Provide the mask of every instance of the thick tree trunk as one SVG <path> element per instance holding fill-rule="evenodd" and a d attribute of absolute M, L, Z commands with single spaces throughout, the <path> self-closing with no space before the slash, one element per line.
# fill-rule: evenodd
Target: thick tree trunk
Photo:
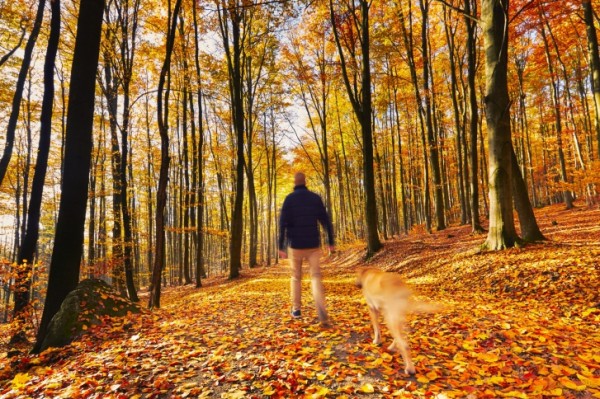
<path fill-rule="evenodd" d="M 484 46 L 486 54 L 486 94 L 485 98 L 486 114 L 489 148 L 489 178 L 490 220 L 488 236 L 483 247 L 492 250 L 499 250 L 517 245 L 520 239 L 517 235 L 514 224 L 512 200 L 512 150 L 510 120 L 510 102 L 507 83 L 508 21 L 508 0 L 483 0 L 481 17 L 483 22 L 484 40 Z"/>
<path fill-rule="evenodd" d="M 64 167 L 59 213 L 55 236 L 54 247 L 49 270 L 48 288 L 42 316 L 33 352 L 39 351 L 51 319 L 58 310 L 67 294 L 76 287 L 79 278 L 80 266 L 83 250 L 83 243 L 91 157 L 96 74 L 98 63 L 104 6 L 104 0 L 82 0 L 80 6 L 70 85 L 70 97 L 67 120 Z"/>

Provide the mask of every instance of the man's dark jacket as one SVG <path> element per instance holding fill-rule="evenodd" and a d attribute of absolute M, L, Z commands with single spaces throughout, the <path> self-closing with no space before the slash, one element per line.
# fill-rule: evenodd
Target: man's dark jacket
<path fill-rule="evenodd" d="M 286 246 L 286 240 L 290 247 L 294 249 L 307 249 L 320 247 L 320 237 L 318 223 L 320 223 L 327 231 L 329 246 L 334 246 L 333 228 L 331 222 L 321 198 L 318 194 L 314 193 L 307 189 L 305 185 L 299 185 L 294 187 L 294 191 L 288 195 L 284 201 L 281 211 L 280 218 L 279 249 L 284 250 Z"/>

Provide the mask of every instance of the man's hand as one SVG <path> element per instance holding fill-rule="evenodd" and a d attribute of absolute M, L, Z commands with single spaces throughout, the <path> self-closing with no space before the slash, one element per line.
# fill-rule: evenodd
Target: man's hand
<path fill-rule="evenodd" d="M 282 259 L 287 259 L 287 253 L 283 250 L 279 250 L 279 257 Z"/>

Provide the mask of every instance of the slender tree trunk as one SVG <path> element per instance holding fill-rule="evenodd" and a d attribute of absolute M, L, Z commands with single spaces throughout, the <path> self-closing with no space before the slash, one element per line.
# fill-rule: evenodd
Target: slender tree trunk
<path fill-rule="evenodd" d="M 600 159 L 600 60 L 597 35 L 594 20 L 594 11 L 590 0 L 583 0 L 582 4 L 584 11 L 584 15 L 588 40 L 588 50 L 590 67 L 590 75 L 594 100 L 595 114 L 595 124 L 597 144 L 597 159 Z"/>
<path fill-rule="evenodd" d="M 48 41 L 44 69 L 44 91 L 40 121 L 41 123 L 38 150 L 34 173 L 28 210 L 27 228 L 17 261 L 21 268 L 15 282 L 14 305 L 13 319 L 19 319 L 30 302 L 30 294 L 32 283 L 31 275 L 39 236 L 39 224 L 41 213 L 41 206 L 50 145 L 53 103 L 54 95 L 54 66 L 59 43 L 61 22 L 60 13 L 60 0 L 53 0 L 51 4 L 51 13 L 50 33 Z M 11 342 L 17 341 L 25 335 L 20 337 L 14 336 Z"/>
<path fill-rule="evenodd" d="M 167 190 L 170 158 L 169 153 L 169 129 L 168 120 L 169 98 L 169 84 L 164 95 L 164 105 L 163 102 L 163 91 L 165 87 L 166 76 L 170 74 L 171 58 L 176 34 L 177 22 L 182 0 L 175 0 L 174 8 L 169 20 L 169 28 L 166 47 L 165 59 L 160 73 L 157 98 L 157 104 L 158 124 L 161 140 L 161 162 L 157 195 L 155 224 L 156 228 L 156 247 L 155 260 L 152 272 L 152 278 L 150 287 L 149 308 L 160 308 L 161 279 L 166 257 L 165 248 L 165 220 L 164 215 L 167 198 Z M 169 11 L 171 5 L 169 0 Z"/>
<path fill-rule="evenodd" d="M 112 255 L 115 265 L 112 273 L 113 283 L 122 295 L 126 296 L 125 276 L 124 272 L 123 257 L 122 222 L 120 191 L 121 189 L 121 157 L 118 139 L 118 131 L 117 119 L 118 101 L 117 86 L 113 74 L 114 63 L 110 49 L 104 52 L 104 72 L 105 80 L 104 91 L 107 103 L 109 114 L 109 120 L 111 143 L 111 157 L 112 185 L 113 190 L 112 195 L 113 224 L 112 233 Z"/>
<path fill-rule="evenodd" d="M 423 216 L 424 216 L 426 231 L 431 232 L 431 220 L 429 186 L 429 169 L 427 159 L 427 148 L 425 116 L 426 111 L 423 105 L 422 96 L 420 91 L 414 54 L 414 49 L 412 27 L 412 18 L 409 13 L 409 27 L 406 26 L 404 13 L 401 8 L 398 11 L 403 37 L 403 39 L 407 53 L 408 62 L 416 101 L 418 109 L 419 126 L 422 145 L 423 169 L 423 191 L 422 195 L 423 201 L 421 204 L 424 209 Z"/>
<path fill-rule="evenodd" d="M 429 0 L 420 0 L 420 5 L 422 16 L 421 36 L 422 44 L 423 78 L 423 86 L 425 105 L 425 111 L 427 134 L 427 141 L 429 148 L 429 158 L 433 175 L 434 191 L 434 201 L 436 220 L 436 230 L 445 230 L 445 219 L 439 155 L 438 144 L 435 135 L 433 123 L 431 88 L 431 83 L 429 65 L 428 32 L 429 6 Z"/>
<path fill-rule="evenodd" d="M 43 20 L 44 9 L 46 1 L 40 0 L 31 33 L 29 37 L 24 51 L 23 60 L 18 75 L 12 102 L 12 106 L 11 111 L 6 129 L 6 141 L 4 150 L 0 162 L 0 187 L 1 187 L 11 159 L 14 146 L 15 133 L 17 126 L 24 87 L 29 71 L 32 55 Z"/>
<path fill-rule="evenodd" d="M 147 147 L 148 145 L 147 154 L 147 166 L 146 170 L 147 174 L 147 201 L 148 223 L 148 227 L 147 234 L 148 238 L 147 253 L 148 271 L 151 276 L 152 273 L 154 261 L 153 253 L 154 249 L 153 240 L 154 233 L 153 222 L 153 204 L 152 185 L 154 181 L 154 174 L 152 170 L 153 161 L 152 152 L 152 145 L 150 131 L 149 103 L 148 98 L 146 98 L 145 107 L 146 133 Z"/>
<path fill-rule="evenodd" d="M 507 82 L 508 46 L 508 21 L 509 0 L 483 0 L 481 17 L 483 22 L 484 42 L 486 57 L 486 90 L 485 101 L 489 148 L 489 178 L 490 222 L 488 237 L 483 247 L 492 250 L 498 250 L 515 246 L 519 241 L 514 224 L 512 201 L 512 153 L 510 118 L 510 101 Z"/>
<path fill-rule="evenodd" d="M 219 13 L 222 36 L 224 44 L 228 66 L 231 94 L 236 153 L 235 164 L 235 172 L 234 201 L 232 213 L 229 243 L 229 253 L 230 257 L 229 270 L 229 278 L 233 279 L 238 277 L 241 270 L 243 230 L 244 174 L 244 135 L 243 82 L 241 59 L 242 51 L 241 23 L 243 8 L 236 3 L 234 7 L 229 6 L 228 10 L 220 7 Z M 231 22 L 231 43 L 229 43 L 228 21 Z"/>
<path fill-rule="evenodd" d="M 560 109 L 559 88 L 552 61 L 550 54 L 549 45 L 545 29 L 542 25 L 541 30 L 541 35 L 543 39 L 547 62 L 548 69 L 551 81 L 553 107 L 555 116 L 555 131 L 557 142 L 557 148 L 559 164 L 560 176 L 562 183 L 567 185 L 568 179 L 566 165 L 562 141 L 562 121 Z M 563 187 L 563 198 L 566 208 L 569 209 L 573 208 L 573 198 L 569 189 Z"/>
<path fill-rule="evenodd" d="M 82 0 L 80 6 L 70 85 L 70 97 L 67 120 L 64 167 L 59 214 L 56 229 L 54 247 L 50 265 L 48 287 L 43 314 L 38 331 L 34 352 L 40 352 L 51 319 L 58 310 L 67 294 L 77 286 L 83 249 L 84 231 L 91 157 L 96 74 L 98 63 L 104 6 L 104 0 Z"/>
<path fill-rule="evenodd" d="M 360 48 L 362 56 L 361 65 L 361 90 L 356 93 L 357 88 L 350 83 L 349 76 L 336 22 L 336 18 L 332 0 L 330 0 L 330 13 L 334 35 L 340 58 L 344 83 L 355 113 L 360 124 L 362 137 L 363 173 L 363 185 L 365 193 L 365 218 L 367 234 L 367 253 L 365 257 L 369 258 L 382 248 L 378 232 L 378 223 L 377 204 L 375 188 L 375 178 L 373 156 L 372 104 L 370 58 L 370 31 L 369 13 L 370 3 L 366 0 L 360 0 L 360 20 L 356 20 L 356 25 L 360 27 Z M 355 19 L 359 16 L 353 13 Z"/>
<path fill-rule="evenodd" d="M 528 242 L 542 241 L 546 239 L 541 232 L 538 225 L 528 196 L 526 183 L 521 174 L 516 155 L 513 148 L 512 151 L 512 162 L 512 175 L 513 197 L 515 207 L 517 211 L 520 223 L 522 239 Z"/>
<path fill-rule="evenodd" d="M 196 288 L 201 287 L 201 278 L 206 277 L 204 266 L 203 246 L 204 246 L 203 218 L 204 210 L 204 175 L 203 170 L 204 162 L 203 158 L 204 136 L 204 127 L 203 120 L 204 116 L 203 107 L 202 80 L 201 75 L 199 51 L 199 42 L 198 25 L 196 7 L 192 7 L 194 27 L 194 37 L 195 69 L 198 88 L 197 90 L 198 112 L 198 132 L 199 138 L 197 147 L 197 151 L 193 154 L 197 167 L 195 170 L 197 180 L 197 184 L 194 188 L 197 193 L 196 199 L 197 203 L 196 223 L 197 229 L 196 264 Z"/>
<path fill-rule="evenodd" d="M 117 9 L 119 27 L 121 32 L 120 49 L 122 69 L 123 106 L 121 134 L 120 167 L 119 175 L 120 179 L 120 189 L 119 193 L 120 209 L 122 216 L 123 240 L 122 244 L 123 254 L 123 262 L 125 274 L 125 283 L 129 298 L 135 302 L 139 301 L 134 280 L 134 243 L 131 212 L 129 201 L 129 185 L 127 172 L 129 165 L 129 136 L 130 114 L 130 87 L 133 70 L 133 63 L 136 47 L 138 20 L 138 13 L 140 6 L 140 0 L 134 0 L 131 8 L 129 0 L 114 2 Z"/>
<path fill-rule="evenodd" d="M 470 164 L 470 171 L 469 175 L 470 181 L 470 195 L 471 225 L 473 233 L 481 233 L 484 231 L 480 223 L 479 213 L 478 156 L 477 145 L 479 116 L 478 115 L 478 107 L 476 81 L 476 77 L 477 69 L 476 64 L 477 60 L 476 23 L 466 15 L 465 22 L 467 26 L 467 43 L 468 65 L 469 108 L 470 113 L 469 122 L 469 136 L 470 150 L 469 154 Z M 476 1 L 465 0 L 465 10 L 466 14 L 477 14 Z"/>
<path fill-rule="evenodd" d="M 464 186 L 463 173 L 463 163 L 464 157 L 462 151 L 462 136 L 464 133 L 464 126 L 461 126 L 461 112 L 458 99 L 458 81 L 456 67 L 456 49 L 454 37 L 457 29 L 452 29 L 448 16 L 448 12 L 444 6 L 445 35 L 448 47 L 450 66 L 451 90 L 451 96 L 454 114 L 455 140 L 456 154 L 458 174 L 457 178 L 459 199 L 461 206 L 461 224 L 466 224 L 469 218 L 467 211 L 467 204 L 466 191 Z"/>

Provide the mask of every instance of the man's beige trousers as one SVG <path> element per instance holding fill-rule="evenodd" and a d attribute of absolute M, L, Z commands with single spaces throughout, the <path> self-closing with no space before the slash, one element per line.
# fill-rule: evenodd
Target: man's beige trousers
<path fill-rule="evenodd" d="M 322 252 L 320 248 L 312 248 L 308 249 L 291 249 L 290 262 L 292 270 L 291 287 L 291 293 L 293 310 L 301 310 L 301 294 L 302 262 L 306 259 L 309 265 L 311 278 L 312 293 L 320 322 L 328 321 L 328 317 L 325 306 L 324 287 L 323 289 L 322 278 L 320 267 L 320 257 Z"/>

